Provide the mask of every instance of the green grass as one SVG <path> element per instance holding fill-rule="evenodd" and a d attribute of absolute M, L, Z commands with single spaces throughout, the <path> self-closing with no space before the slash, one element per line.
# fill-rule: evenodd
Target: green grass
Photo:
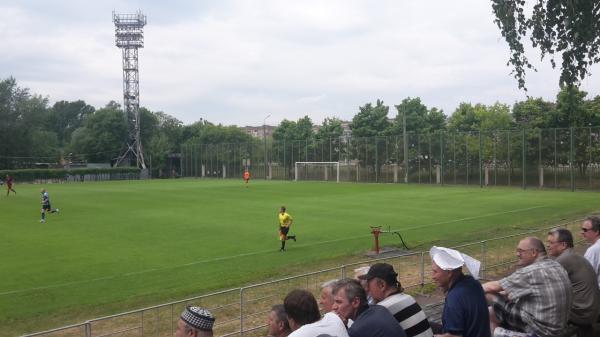
<path fill-rule="evenodd" d="M 192 180 L 183 179 L 46 185 L 54 207 L 60 208 L 60 214 L 50 214 L 46 224 L 39 223 L 39 185 L 16 185 L 17 196 L 0 194 L 0 314 L 1 337 L 56 327 L 96 317 L 183 298 L 215 290 L 250 284 L 298 270 L 312 271 L 324 260 L 334 263 L 339 259 L 364 252 L 373 246 L 369 225 L 379 225 L 401 230 L 409 246 L 426 249 L 433 243 L 452 244 L 497 236 L 585 215 L 597 209 L 598 194 L 589 192 L 522 190 L 510 188 L 446 187 L 406 185 L 252 181 L 248 190 L 237 180 Z M 278 253 L 276 213 L 280 205 L 286 205 L 295 220 L 291 231 L 298 235 L 298 243 L 289 242 L 287 253 Z M 397 237 L 386 235 L 380 237 L 383 245 L 397 244 Z"/>

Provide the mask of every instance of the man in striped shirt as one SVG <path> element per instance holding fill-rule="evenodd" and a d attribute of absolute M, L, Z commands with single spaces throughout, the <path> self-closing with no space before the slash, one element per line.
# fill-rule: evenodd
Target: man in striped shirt
<path fill-rule="evenodd" d="M 426 316 L 422 309 L 412 296 L 403 293 L 403 289 L 397 278 L 398 274 L 394 270 L 392 265 L 385 263 L 376 263 L 370 267 L 369 271 L 358 278 L 367 281 L 368 292 L 373 298 L 376 304 L 386 307 L 399 323 L 406 333 L 407 337 L 432 337 L 433 333 Z"/>

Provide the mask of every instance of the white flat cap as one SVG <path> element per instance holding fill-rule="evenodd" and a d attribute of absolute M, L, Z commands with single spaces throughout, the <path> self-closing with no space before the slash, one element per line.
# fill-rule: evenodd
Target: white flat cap
<path fill-rule="evenodd" d="M 471 257 L 456 250 L 448 248 L 443 247 L 439 247 L 433 246 L 430 250 L 430 255 L 432 259 L 441 269 L 446 270 L 453 270 L 461 267 L 465 264 L 470 274 L 476 279 L 478 279 L 481 262 Z"/>

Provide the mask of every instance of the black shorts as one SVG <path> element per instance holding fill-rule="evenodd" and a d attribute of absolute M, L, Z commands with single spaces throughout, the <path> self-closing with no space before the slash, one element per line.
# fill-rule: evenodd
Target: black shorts
<path fill-rule="evenodd" d="M 43 205 L 42 206 L 42 210 L 52 211 L 51 210 L 51 205 L 49 204 L 45 204 Z"/>
<path fill-rule="evenodd" d="M 289 227 L 286 227 L 280 226 L 280 231 L 283 235 L 287 235 L 289 231 Z"/>

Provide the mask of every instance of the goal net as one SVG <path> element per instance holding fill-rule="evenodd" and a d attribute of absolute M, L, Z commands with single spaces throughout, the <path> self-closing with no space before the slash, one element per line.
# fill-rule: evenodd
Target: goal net
<path fill-rule="evenodd" d="M 339 182 L 340 174 L 340 162 L 295 162 L 295 181 L 304 180 L 334 181 Z"/>

